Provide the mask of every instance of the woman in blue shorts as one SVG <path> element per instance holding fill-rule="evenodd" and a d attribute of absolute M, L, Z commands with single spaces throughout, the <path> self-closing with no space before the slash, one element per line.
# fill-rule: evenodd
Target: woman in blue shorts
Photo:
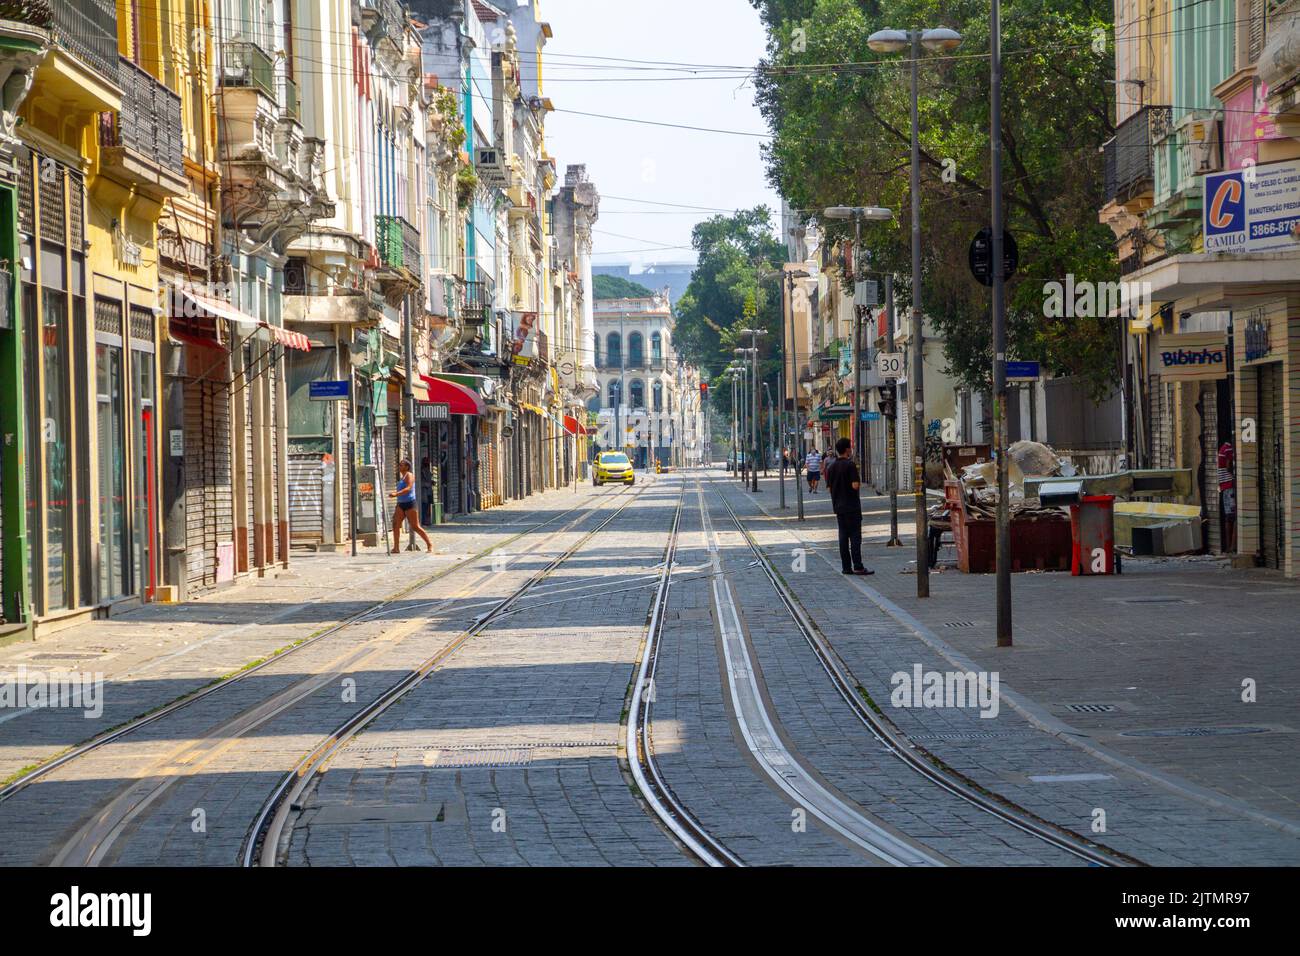
<path fill-rule="evenodd" d="M 431 541 L 419 523 L 415 485 L 415 476 L 407 459 L 399 461 L 397 489 L 389 495 L 397 500 L 392 522 L 394 552 L 400 551 L 400 538 L 403 524 L 409 524 L 410 528 L 422 538 L 425 544 L 426 551 L 431 551 Z"/>

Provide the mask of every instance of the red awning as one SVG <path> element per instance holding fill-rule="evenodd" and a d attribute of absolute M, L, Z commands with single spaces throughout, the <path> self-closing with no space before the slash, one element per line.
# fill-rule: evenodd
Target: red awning
<path fill-rule="evenodd" d="M 428 387 L 428 401 L 435 403 L 447 403 L 451 414 L 483 416 L 486 412 L 486 407 L 477 392 L 461 384 L 433 376 L 421 375 L 422 379 Z"/>
<path fill-rule="evenodd" d="M 310 351 L 310 342 L 305 334 L 276 326 L 272 326 L 264 322 L 260 326 L 268 329 L 276 343 L 288 348 L 305 351 Z"/>
<path fill-rule="evenodd" d="M 590 433 L 573 415 L 564 415 L 564 427 L 569 434 L 580 435 L 585 435 Z"/>

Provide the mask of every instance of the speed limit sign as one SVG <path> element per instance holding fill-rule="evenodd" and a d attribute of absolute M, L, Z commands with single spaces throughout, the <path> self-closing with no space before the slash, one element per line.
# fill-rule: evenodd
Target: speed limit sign
<path fill-rule="evenodd" d="M 890 353 L 878 352 L 876 356 L 876 369 L 879 376 L 883 379 L 895 379 L 903 376 L 904 360 L 904 354 L 896 352 Z"/>

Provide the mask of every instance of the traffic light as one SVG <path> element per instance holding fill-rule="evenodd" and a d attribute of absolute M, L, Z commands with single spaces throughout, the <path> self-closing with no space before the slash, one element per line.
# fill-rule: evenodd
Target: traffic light
<path fill-rule="evenodd" d="M 892 419 L 896 417 L 897 409 L 897 394 L 896 385 L 878 385 L 877 406 L 882 416 Z"/>
<path fill-rule="evenodd" d="M 707 401 L 709 394 L 709 385 L 705 382 L 699 383 L 700 397 L 702 401 Z"/>

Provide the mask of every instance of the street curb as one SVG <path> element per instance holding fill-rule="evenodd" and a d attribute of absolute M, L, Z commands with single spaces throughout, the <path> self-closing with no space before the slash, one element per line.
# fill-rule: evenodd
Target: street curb
<path fill-rule="evenodd" d="M 1292 836 L 1300 836 L 1300 823 L 1262 811 L 1239 800 L 1115 753 L 1091 741 L 1090 735 L 1066 723 L 1048 712 L 1037 703 L 1013 690 L 1004 682 L 999 682 L 999 696 L 1034 727 L 1066 742 L 1111 766 L 1126 770 L 1169 791 L 1216 809 L 1229 811 Z M 912 615 L 858 578 L 850 578 L 850 583 L 855 586 L 879 608 L 955 667 L 965 670 L 982 670 L 975 662 L 940 638 Z M 775 515 L 750 493 L 741 491 L 769 518 L 776 522 L 803 545 L 807 544 L 787 524 L 789 519 Z M 835 566 L 819 547 L 813 549 L 827 565 Z"/>

